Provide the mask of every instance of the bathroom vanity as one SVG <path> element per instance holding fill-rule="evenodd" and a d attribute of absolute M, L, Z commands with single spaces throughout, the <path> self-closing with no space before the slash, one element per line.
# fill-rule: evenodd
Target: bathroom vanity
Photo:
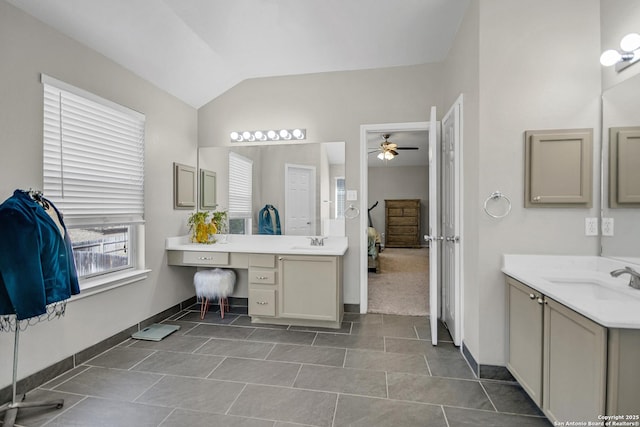
<path fill-rule="evenodd" d="M 579 421 L 601 422 L 604 415 L 620 415 L 634 417 L 640 416 L 640 370 L 636 367 L 640 357 L 640 290 L 630 288 L 628 274 L 617 278 L 611 277 L 610 272 L 631 264 L 600 257 L 516 255 L 504 255 L 502 271 L 506 274 L 507 296 L 507 368 L 552 422 Z M 628 421 L 640 421 L 629 417 Z"/>
<path fill-rule="evenodd" d="M 311 246 L 311 239 L 301 236 L 241 235 L 229 235 L 226 243 L 204 244 L 189 243 L 188 236 L 168 238 L 166 242 L 168 265 L 200 267 L 248 270 L 248 311 L 253 323 L 263 323 L 323 327 L 338 329 L 341 325 L 343 314 L 343 257 L 348 247 L 347 238 L 334 236 L 324 239 L 322 246 Z"/>

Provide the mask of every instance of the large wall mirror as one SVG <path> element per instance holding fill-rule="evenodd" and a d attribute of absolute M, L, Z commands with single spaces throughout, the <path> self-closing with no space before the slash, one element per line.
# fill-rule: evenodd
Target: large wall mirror
<path fill-rule="evenodd" d="M 218 208 L 230 210 L 230 217 L 234 217 L 233 211 L 244 211 L 251 221 L 246 223 L 245 233 L 261 234 L 345 236 L 344 214 L 345 194 L 345 142 L 327 142 L 322 143 L 304 143 L 249 146 L 200 147 L 198 157 L 199 169 L 215 173 L 215 195 Z M 250 200 L 242 200 L 247 191 L 251 193 Z M 279 222 L 275 221 L 276 211 Z M 200 209 L 210 209 L 201 205 Z"/>
<path fill-rule="evenodd" d="M 604 91 L 602 98 L 602 184 L 602 226 L 602 255 L 640 264 L 640 206 L 637 202 L 638 176 L 640 169 L 640 139 L 633 137 L 635 129 L 640 128 L 640 73 Z M 613 236 L 606 235 L 611 229 L 607 222 L 607 218 L 613 218 Z"/>

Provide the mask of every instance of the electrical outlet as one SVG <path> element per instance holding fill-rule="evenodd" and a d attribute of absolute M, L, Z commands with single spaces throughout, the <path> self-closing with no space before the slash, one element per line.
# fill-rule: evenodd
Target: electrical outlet
<path fill-rule="evenodd" d="M 585 218 L 585 235 L 588 236 L 597 236 L 598 234 L 598 218 L 596 217 L 592 217 L 588 218 Z"/>
<path fill-rule="evenodd" d="M 602 235 L 605 236 L 613 236 L 614 234 L 614 219 L 612 218 L 602 218 Z"/>

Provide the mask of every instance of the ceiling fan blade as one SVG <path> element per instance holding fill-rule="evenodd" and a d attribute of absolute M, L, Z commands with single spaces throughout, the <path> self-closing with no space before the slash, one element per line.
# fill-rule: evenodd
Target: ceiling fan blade
<path fill-rule="evenodd" d="M 396 151 L 392 149 L 390 149 L 386 151 L 389 152 L 395 156 L 397 156 L 399 153 Z"/>
<path fill-rule="evenodd" d="M 395 149 L 400 150 L 417 150 L 420 148 L 418 147 L 398 147 Z"/>

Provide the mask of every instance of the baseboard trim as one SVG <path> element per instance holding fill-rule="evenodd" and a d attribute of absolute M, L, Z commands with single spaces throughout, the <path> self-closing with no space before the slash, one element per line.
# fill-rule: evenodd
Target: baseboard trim
<path fill-rule="evenodd" d="M 515 378 L 511 374 L 505 366 L 493 365 L 487 365 L 479 364 L 463 341 L 462 344 L 462 352 L 463 356 L 466 360 L 476 377 L 480 379 L 485 379 L 503 381 L 516 382 Z"/>
<path fill-rule="evenodd" d="M 360 313 L 360 304 L 344 304 L 344 312 L 347 313 Z"/>
<path fill-rule="evenodd" d="M 16 385 L 16 393 L 21 394 L 40 386 L 68 371 L 75 368 L 90 359 L 129 338 L 131 334 L 140 330 L 154 323 L 158 322 L 167 318 L 194 304 L 196 300 L 195 296 L 188 299 L 142 321 L 104 340 L 59 361 L 29 376 L 19 380 Z M 12 400 L 13 391 L 11 385 L 0 389 L 0 402 L 8 402 Z"/>

